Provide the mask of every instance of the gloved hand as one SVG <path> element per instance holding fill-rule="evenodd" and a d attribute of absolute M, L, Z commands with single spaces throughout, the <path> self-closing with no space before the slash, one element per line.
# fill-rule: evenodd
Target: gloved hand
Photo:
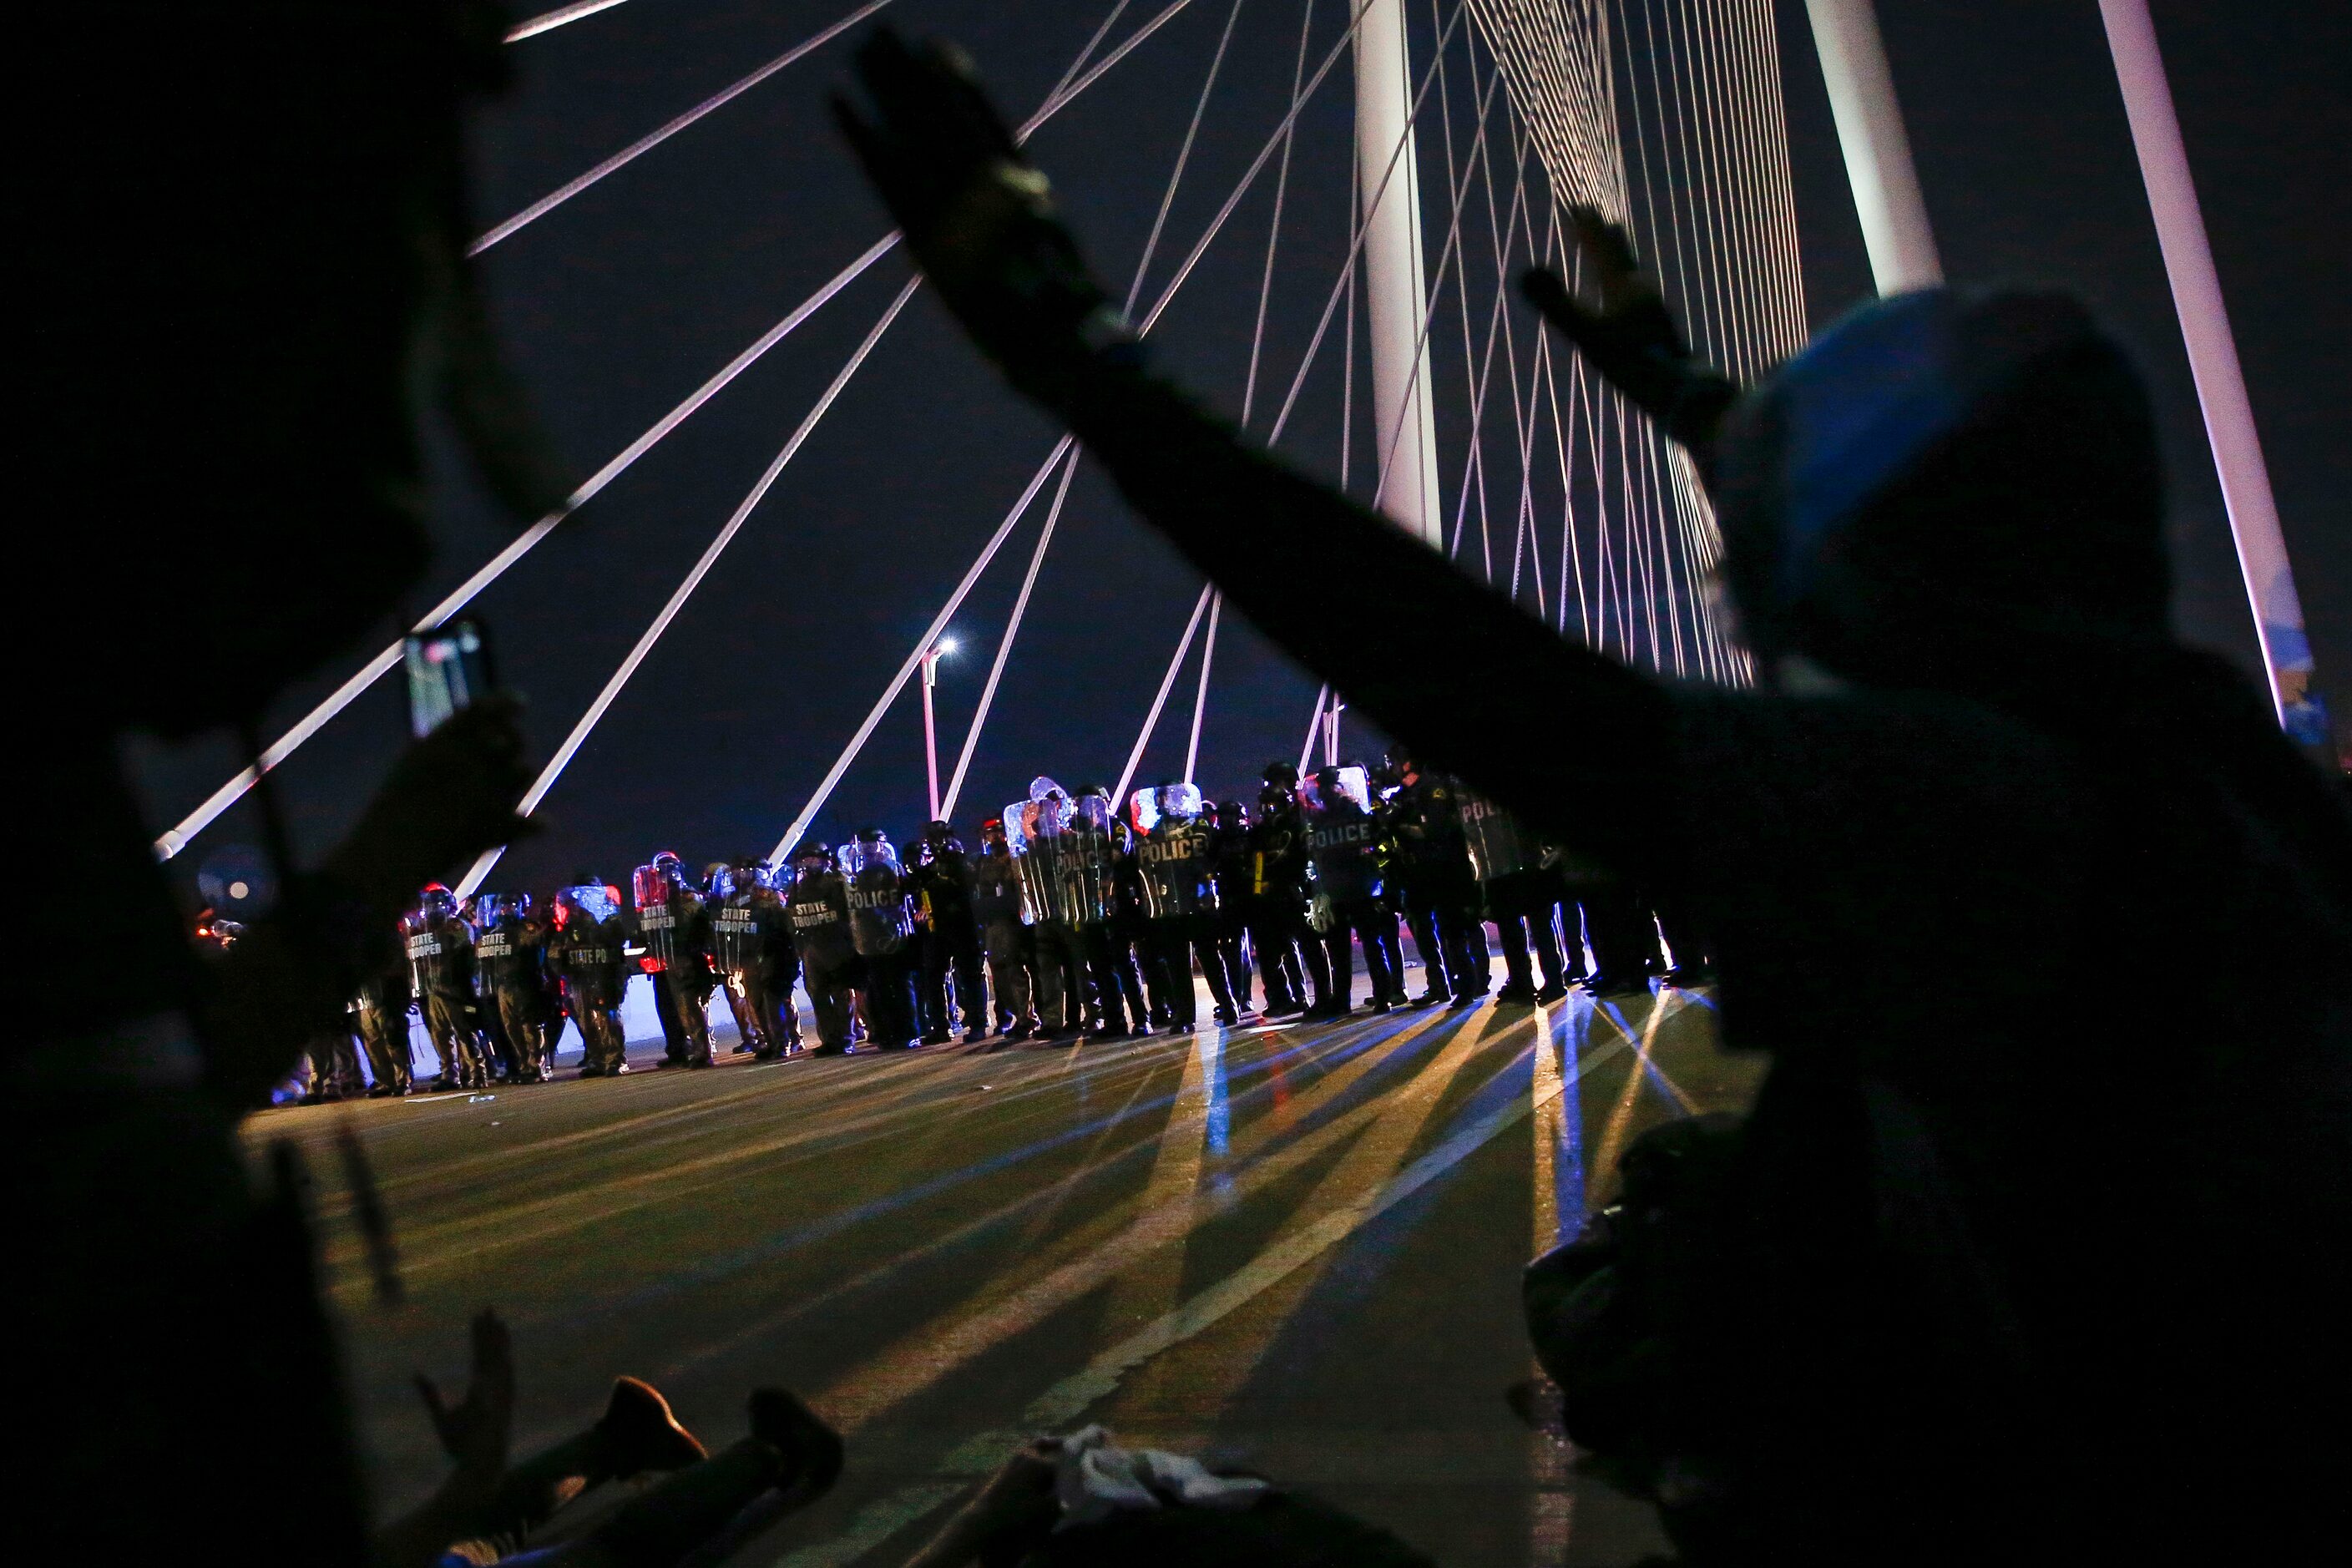
<path fill-rule="evenodd" d="M 1090 358 L 1097 353 L 1132 353 L 1137 346 L 1054 209 L 1049 183 L 1023 155 L 1012 132 L 986 96 L 968 58 L 943 42 L 911 47 L 883 26 L 857 51 L 856 69 L 873 114 L 836 95 L 835 114 L 929 280 L 980 348 L 998 363 L 1019 390 L 1055 409 L 1066 407 Z"/>
<path fill-rule="evenodd" d="M 1520 278 L 1522 293 L 1546 319 L 1577 347 L 1601 375 L 1656 422 L 1669 437 L 1704 458 L 1739 387 L 1693 353 L 1654 283 L 1642 270 L 1627 232 L 1589 205 L 1577 205 L 1569 210 L 1572 237 L 1586 277 L 1598 290 L 1598 309 L 1580 300 L 1557 270 L 1532 268 Z"/>

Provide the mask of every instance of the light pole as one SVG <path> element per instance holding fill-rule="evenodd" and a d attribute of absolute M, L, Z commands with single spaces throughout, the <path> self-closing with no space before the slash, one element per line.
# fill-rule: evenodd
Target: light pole
<path fill-rule="evenodd" d="M 938 820 L 940 813 L 940 796 L 936 737 L 933 691 L 936 684 L 936 666 L 941 657 L 955 652 L 957 645 L 952 637 L 943 637 L 923 652 L 921 666 L 921 684 L 929 815 L 928 820 Z"/>

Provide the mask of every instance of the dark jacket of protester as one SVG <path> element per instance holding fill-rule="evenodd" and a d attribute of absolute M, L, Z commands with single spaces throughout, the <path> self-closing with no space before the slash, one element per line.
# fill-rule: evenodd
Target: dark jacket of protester
<path fill-rule="evenodd" d="M 1002 177 L 1020 158 L 963 77 L 885 36 L 861 59 L 880 121 L 844 118 L 939 291 L 1015 383 L 1076 431 L 1139 511 L 1261 629 L 1391 733 L 1570 848 L 1697 908 L 1716 942 L 1726 1043 L 1774 1058 L 1743 1138 L 1708 1289 L 1689 1293 L 1705 1330 L 1680 1338 L 1663 1440 L 1678 1446 L 1708 1555 L 1753 1561 L 2294 1560 L 2341 1552 L 2352 1446 L 2338 1406 L 2352 1364 L 2352 835 L 2343 808 L 2236 670 L 2171 638 L 2153 425 L 2136 374 L 2071 302 L 2039 295 L 1908 295 L 1860 313 L 1735 406 L 1709 458 L 1726 545 L 1725 574 L 1759 668 L 1829 678 L 1759 689 L 1675 688 L 1574 645 L 1323 483 L 1299 474 L 1147 371 L 1036 187 Z M 1626 344 L 1554 307 L 1674 435 L 1703 443 L 1728 396 L 1676 370 L 1671 330 Z M 1364 626 L 1408 625 L 1482 654 L 1476 681 L 1423 655 L 1428 637 L 1365 637 Z M 990 242 L 940 243 L 949 211 L 991 213 Z"/>

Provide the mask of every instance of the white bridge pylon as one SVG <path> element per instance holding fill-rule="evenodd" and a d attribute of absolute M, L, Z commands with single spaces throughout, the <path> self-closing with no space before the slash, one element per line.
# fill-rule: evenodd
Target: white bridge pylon
<path fill-rule="evenodd" d="M 1439 485 L 1428 344 L 1423 326 L 1429 293 L 1424 273 L 1421 195 L 1403 0 L 1370 0 L 1355 33 L 1356 153 L 1366 234 L 1363 258 L 1368 308 L 1374 426 L 1391 453 L 1382 464 L 1374 505 L 1403 528 L 1442 552 L 1445 542 Z"/>

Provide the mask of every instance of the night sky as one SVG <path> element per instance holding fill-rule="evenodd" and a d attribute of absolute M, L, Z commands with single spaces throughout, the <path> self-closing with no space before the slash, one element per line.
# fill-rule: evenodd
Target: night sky
<path fill-rule="evenodd" d="M 541 810 L 549 831 L 512 852 L 492 885 L 543 889 L 581 870 L 616 879 L 659 847 L 701 861 L 774 844 L 1059 434 L 1003 388 L 919 293 L 595 731 Z M 486 255 L 499 326 L 558 445 L 583 475 L 626 443 L 889 226 L 834 135 L 823 99 L 845 70 L 853 33 L 793 67 Z M 1954 280 L 2053 282 L 2082 293 L 2148 372 L 2168 441 L 2179 626 L 2257 669 L 2254 637 L 2095 4 L 2089 0 L 1881 1 L 1882 20 L 1939 247 Z M 2158 0 L 2154 8 L 2326 689 L 2352 708 L 2352 563 L 2338 392 L 2352 374 L 2352 318 L 2343 294 L 2352 7 L 2255 0 L 2227 5 Z M 541 756 L 553 748 L 908 276 L 889 257 L 655 450 L 478 602 Z M 1083 464 L 955 817 L 966 831 L 1045 771 L 1071 786 L 1117 778 L 1200 585 Z M 846 12 L 848 0 L 637 0 L 515 47 L 521 84 L 478 121 L 476 208 L 484 228 Z M 1230 6 L 1199 0 L 1033 142 L 1103 275 L 1125 286 Z M 1301 120 L 1267 331 L 1260 407 L 1287 386 L 1347 247 L 1350 77 L 1345 61 Z M 1279 117 L 1288 96 L 1301 0 L 1249 0 L 1145 294 L 1156 293 Z M 1869 293 L 1868 271 L 1801 0 L 1780 0 L 1783 75 L 1810 314 L 1817 326 Z M 1271 180 L 1251 195 L 1156 335 L 1161 362 L 1223 408 L 1238 409 L 1271 205 Z M 1035 105 L 1099 22 L 1110 0 L 899 0 L 886 13 L 903 29 L 959 38 L 1016 115 Z M 1199 779 L 1213 795 L 1241 789 L 1270 756 L 1297 756 L 1317 687 L 1232 619 L 1219 641 Z M 404 737 L 404 694 L 385 680 L 279 772 L 300 845 L 315 853 L 341 830 Z M 832 840 L 871 820 L 909 837 L 925 811 L 919 701 L 910 684 L 812 829 Z M 951 627 L 963 651 L 940 668 L 941 769 L 950 768 L 1027 560 L 1043 497 Z M 435 575 L 413 612 L 461 579 L 509 536 L 451 460 L 440 462 Z M 226 742 L 137 753 L 155 823 L 175 822 L 235 766 Z M 1340 430 L 1336 342 L 1318 364 L 1282 446 L 1319 471 L 1336 472 Z M 1181 771 L 1193 685 L 1187 670 L 1137 777 Z M 240 805 L 173 865 L 183 878 L 257 830 Z M 341 664 L 286 698 L 278 719 L 294 718 L 348 672 Z M 1342 0 L 1318 0 L 1318 37 L 1336 37 Z M 1159 7 L 1138 3 L 1112 37 Z M 1423 142 L 1423 181 L 1444 174 Z"/>

